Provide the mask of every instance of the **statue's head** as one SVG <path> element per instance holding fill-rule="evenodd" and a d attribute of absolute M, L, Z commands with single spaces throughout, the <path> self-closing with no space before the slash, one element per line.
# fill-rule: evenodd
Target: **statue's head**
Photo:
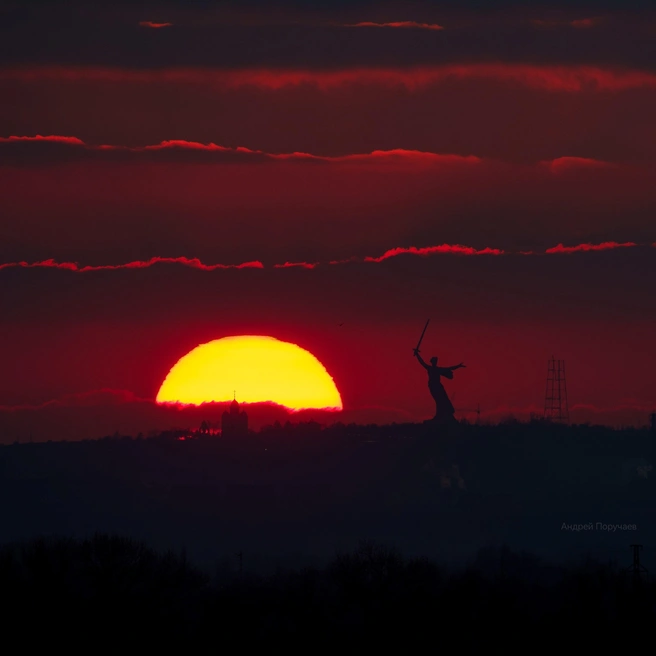
<path fill-rule="evenodd" d="M 433 356 L 430 360 L 430 361 L 433 366 L 437 366 L 438 358 L 437 356 Z"/>

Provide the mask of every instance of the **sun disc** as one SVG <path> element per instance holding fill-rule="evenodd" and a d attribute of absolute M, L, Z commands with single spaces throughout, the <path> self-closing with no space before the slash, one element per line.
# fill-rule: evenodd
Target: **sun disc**
<path fill-rule="evenodd" d="M 162 384 L 156 398 L 157 403 L 175 403 L 199 405 L 203 403 L 231 401 L 235 392 L 238 401 L 246 403 L 271 402 L 293 410 L 312 409 L 343 410 L 342 401 L 335 383 L 322 364 L 315 356 L 295 344 L 278 340 L 272 337 L 247 335 L 227 337 L 200 345 L 181 358 L 172 368 Z"/>

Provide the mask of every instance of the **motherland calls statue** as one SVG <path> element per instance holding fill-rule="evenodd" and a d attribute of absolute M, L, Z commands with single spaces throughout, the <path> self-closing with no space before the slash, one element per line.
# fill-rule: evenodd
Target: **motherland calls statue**
<path fill-rule="evenodd" d="M 418 344 L 414 351 L 414 355 L 422 366 L 428 371 L 428 384 L 429 390 L 435 402 L 436 408 L 436 412 L 433 421 L 446 424 L 455 422 L 455 410 L 441 382 L 441 377 L 445 377 L 449 379 L 453 379 L 453 371 L 457 369 L 466 367 L 463 363 L 448 367 L 438 367 L 438 357 L 432 357 L 429 365 L 424 361 L 419 353 L 419 348 L 427 327 L 428 321 L 427 322 Z"/>

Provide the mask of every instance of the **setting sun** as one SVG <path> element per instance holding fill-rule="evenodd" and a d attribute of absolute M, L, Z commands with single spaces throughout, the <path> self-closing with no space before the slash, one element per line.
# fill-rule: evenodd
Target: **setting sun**
<path fill-rule="evenodd" d="M 228 337 L 200 345 L 179 360 L 169 372 L 156 397 L 157 403 L 177 403 L 198 405 L 202 403 L 231 401 L 235 392 L 239 401 L 247 403 L 272 402 L 292 410 L 311 409 L 343 409 L 341 397 L 333 380 L 319 360 L 307 351 L 292 343 L 284 342 L 268 336 L 249 336 Z"/>

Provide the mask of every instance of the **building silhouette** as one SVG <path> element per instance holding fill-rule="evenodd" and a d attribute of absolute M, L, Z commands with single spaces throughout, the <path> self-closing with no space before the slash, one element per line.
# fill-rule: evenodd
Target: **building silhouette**
<path fill-rule="evenodd" d="M 225 411 L 222 416 L 222 437 L 242 437 L 248 435 L 248 417 L 245 411 L 240 412 L 239 405 L 235 397 L 231 403 L 229 411 Z"/>

